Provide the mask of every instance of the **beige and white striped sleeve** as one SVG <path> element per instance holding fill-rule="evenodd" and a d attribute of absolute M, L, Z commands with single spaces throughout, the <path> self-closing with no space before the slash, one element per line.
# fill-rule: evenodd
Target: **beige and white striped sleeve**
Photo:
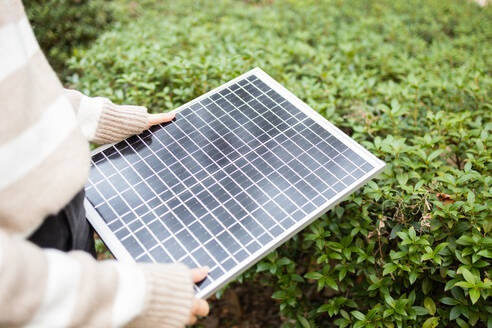
<path fill-rule="evenodd" d="M 136 327 L 182 327 L 189 318 L 193 293 L 190 271 L 184 266 L 151 264 L 146 265 L 124 264 L 113 261 L 97 262 L 82 252 L 65 253 L 53 250 L 43 250 L 17 236 L 30 234 L 47 214 L 56 212 L 81 188 L 86 178 L 88 149 L 87 143 L 80 134 L 72 108 L 58 80 L 40 50 L 25 14 L 20 0 L 0 0 L 0 108 L 2 115 L 0 129 L 0 327 L 70 327 L 116 327 L 130 324 Z M 145 126 L 147 113 L 144 109 L 122 108 L 102 100 L 102 107 L 85 106 L 91 110 L 81 112 L 78 104 L 79 125 L 95 141 L 108 142 L 142 130 Z M 136 114 L 138 124 L 128 128 L 129 122 L 135 122 Z M 80 103 L 85 98 L 78 96 Z"/>
<path fill-rule="evenodd" d="M 0 327 L 119 327 L 127 325 L 134 327 L 184 327 L 190 315 L 193 292 L 190 272 L 185 266 L 149 264 L 137 265 L 118 263 L 114 261 L 97 262 L 84 252 L 76 251 L 67 254 L 54 250 L 43 250 L 22 239 L 8 236 L 0 230 Z"/>
<path fill-rule="evenodd" d="M 140 133 L 148 127 L 148 115 L 147 110 L 144 106 L 121 105 L 116 105 L 106 98 L 100 97 L 91 98 L 78 91 L 69 89 L 65 89 L 65 93 L 70 101 L 76 113 L 77 120 L 82 132 L 87 139 L 97 144 L 104 144 L 119 141 L 129 136 Z"/>

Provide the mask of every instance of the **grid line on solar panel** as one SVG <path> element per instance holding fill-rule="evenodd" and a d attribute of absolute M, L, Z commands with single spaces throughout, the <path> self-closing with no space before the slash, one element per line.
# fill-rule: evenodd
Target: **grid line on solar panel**
<path fill-rule="evenodd" d="M 216 239 L 206 225 L 200 225 L 212 238 L 207 243 L 219 245 L 226 254 L 217 263 L 218 267 L 234 265 L 239 261 L 233 257 L 242 252 L 252 254 L 256 248 L 256 242 L 263 246 L 289 226 L 283 217 L 295 219 L 309 213 L 326 200 L 322 193 L 330 191 L 330 197 L 338 190 L 356 180 L 350 175 L 355 172 L 359 177 L 363 166 L 369 164 L 354 153 L 348 158 L 342 154 L 349 149 L 256 77 L 249 77 L 249 82 L 245 79 L 180 112 L 180 119 L 167 129 L 155 128 L 146 133 L 131 138 L 99 156 L 93 158 L 94 164 L 112 157 L 114 172 L 107 177 L 102 170 L 96 169 L 94 190 L 98 190 L 98 183 L 104 184 L 108 208 L 118 216 L 129 210 L 136 212 L 121 194 L 131 190 L 138 194 L 143 207 L 148 202 L 167 201 L 166 197 L 160 198 L 159 192 L 168 187 L 174 198 L 179 197 L 183 202 L 178 208 L 167 208 L 177 216 L 195 217 L 174 233 L 164 225 L 170 234 L 162 243 L 172 240 L 175 251 L 182 255 L 178 257 L 169 254 L 175 259 L 195 264 L 192 254 L 201 248 L 213 258 L 206 247 L 198 247 L 193 230 L 188 230 L 187 226 L 199 223 L 200 218 L 210 212 L 221 227 Z M 137 259 L 149 259 L 155 249 L 162 248 L 158 237 L 141 222 L 136 214 L 135 219 L 128 224 L 139 222 L 138 230 L 127 229 L 127 224 L 115 225 L 119 231 L 124 231 L 143 249 Z M 227 227 L 240 227 L 245 231 L 249 231 L 240 220 L 248 217 L 248 222 L 262 228 L 261 234 L 247 233 L 251 238 L 243 250 L 236 246 L 230 253 L 226 246 L 244 244 Z M 192 195 L 197 196 L 201 193 L 190 193 L 198 186 L 208 191 L 215 187 L 231 198 L 227 203 L 216 197 L 216 193 L 209 193 L 218 206 L 209 208 L 202 198 L 185 201 Z M 134 189 L 130 180 L 123 174 L 123 180 L 118 172 L 132 166 L 128 159 L 137 159 L 132 165 L 138 168 L 139 192 Z M 233 219 L 227 225 L 223 224 L 214 210 L 219 209 Z M 152 213 L 155 218 L 145 224 L 151 225 L 159 220 L 163 213 L 157 216 L 152 205 L 140 214 Z M 246 192 L 255 203 L 254 208 L 235 197 Z M 107 190 L 122 188 L 125 181 L 130 187 L 108 198 Z M 165 171 L 174 176 L 170 184 L 162 180 L 159 173 Z M 196 246 L 188 251 L 177 235 Z M 100 194 L 89 196 L 92 190 L 88 187 L 89 200 L 101 199 Z M 284 181 L 284 187 L 291 183 L 288 190 L 275 185 L 277 181 Z M 247 189 L 233 181 L 241 181 L 251 184 Z M 289 212 L 283 211 L 280 205 L 291 204 Z M 118 199 L 123 200 L 124 207 L 115 209 Z M 310 152 L 324 153 L 329 156 L 311 156 Z M 323 183 L 329 178 L 336 182 L 334 186 Z M 228 118 L 229 128 L 220 122 L 224 117 Z M 334 175 L 322 167 L 331 164 Z M 256 201 L 261 194 L 267 200 L 262 203 Z M 211 178 L 213 182 L 205 187 L 201 184 Z M 117 158 L 125 153 L 127 157 L 123 161 Z M 184 139 L 187 147 L 183 148 L 179 145 Z M 204 168 L 200 163 L 200 158 L 207 164 Z M 168 144 L 163 142 L 166 137 L 172 141 Z M 158 156 L 156 152 L 166 153 L 164 157 Z M 211 155 L 204 153 L 201 149 L 208 150 Z M 247 171 L 254 173 L 250 179 Z M 241 213 L 239 218 L 233 217 L 237 213 Z M 256 220 L 255 216 L 262 217 L 261 221 Z M 193 139 L 187 136 L 194 133 Z M 146 143 L 151 146 L 142 148 Z M 290 168 L 295 167 L 297 174 Z M 142 236 L 140 241 L 135 235 Z M 96 209 L 102 209 L 94 203 Z M 272 108 L 267 109 L 262 103 Z"/>

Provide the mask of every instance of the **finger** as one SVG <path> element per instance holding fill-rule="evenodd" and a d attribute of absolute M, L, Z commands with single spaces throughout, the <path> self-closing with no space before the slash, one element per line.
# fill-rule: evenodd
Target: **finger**
<path fill-rule="evenodd" d="M 204 300 L 195 298 L 193 299 L 192 308 L 192 315 L 199 316 L 207 316 L 209 313 L 209 306 L 207 302 Z"/>
<path fill-rule="evenodd" d="M 171 121 L 172 120 L 175 118 L 175 114 L 174 112 L 170 112 L 168 113 L 150 114 L 148 120 L 148 125 L 151 126 Z"/>
<path fill-rule="evenodd" d="M 197 317 L 193 315 L 191 316 L 190 317 L 187 324 L 190 325 L 194 325 L 197 321 Z"/>
<path fill-rule="evenodd" d="M 202 281 L 207 276 L 209 268 L 206 266 L 207 267 L 196 268 L 192 269 L 191 272 L 192 281 L 195 283 Z"/>

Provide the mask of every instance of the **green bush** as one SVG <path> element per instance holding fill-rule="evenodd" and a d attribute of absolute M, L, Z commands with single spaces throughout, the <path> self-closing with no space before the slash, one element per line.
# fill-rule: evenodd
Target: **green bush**
<path fill-rule="evenodd" d="M 39 43 L 50 63 L 59 74 L 62 77 L 68 73 L 66 69 L 66 62 L 73 54 L 76 48 L 81 46 L 85 46 L 94 39 L 107 27 L 111 20 L 111 10 L 108 9 L 107 1 L 103 0 L 24 0 L 25 9 Z"/>
<path fill-rule="evenodd" d="M 114 101 L 144 105 L 155 111 L 172 109 L 256 66 L 261 68 L 387 163 L 385 172 L 263 260 L 239 279 L 274 286 L 286 327 L 345 326 L 364 327 L 492 327 L 491 276 L 492 240 L 491 236 L 492 148 L 492 7 L 481 8 L 467 1 L 366 0 L 354 1 L 222 1 L 198 1 L 121 3 L 123 11 L 131 6 L 138 19 L 126 21 L 118 28 L 101 36 L 91 49 L 72 59 L 72 84 L 88 94 L 110 96 Z"/>

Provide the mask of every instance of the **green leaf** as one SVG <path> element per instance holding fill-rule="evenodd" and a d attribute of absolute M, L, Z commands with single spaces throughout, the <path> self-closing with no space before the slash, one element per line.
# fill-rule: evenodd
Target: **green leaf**
<path fill-rule="evenodd" d="M 304 280 L 300 275 L 296 274 L 291 274 L 291 276 L 290 276 L 293 281 L 300 282 L 304 282 Z"/>
<path fill-rule="evenodd" d="M 465 321 L 460 318 L 456 319 L 456 322 L 460 328 L 467 328 L 471 327 L 465 322 L 467 321 Z"/>
<path fill-rule="evenodd" d="M 285 257 L 284 257 L 280 259 L 276 262 L 278 264 L 276 265 L 283 266 L 288 264 L 292 261 L 291 260 Z"/>
<path fill-rule="evenodd" d="M 402 231 L 398 231 L 397 230 L 396 235 L 398 235 L 403 241 L 408 239 L 408 234 Z"/>
<path fill-rule="evenodd" d="M 457 279 L 452 279 L 448 281 L 444 287 L 444 291 L 446 292 L 455 286 L 458 281 L 461 281 Z"/>
<path fill-rule="evenodd" d="M 392 307 L 393 309 L 395 306 L 395 302 L 393 298 L 389 294 L 385 294 L 384 296 L 386 303 Z"/>
<path fill-rule="evenodd" d="M 408 180 L 408 174 L 404 173 L 406 174 L 400 174 L 396 176 L 397 180 L 400 185 L 406 185 L 406 184 Z"/>
<path fill-rule="evenodd" d="M 407 255 L 407 252 L 402 251 L 394 252 L 393 249 L 390 253 L 390 256 L 392 260 L 396 260 L 401 258 Z"/>
<path fill-rule="evenodd" d="M 330 304 L 324 304 L 319 307 L 318 308 L 316 312 L 318 313 L 327 312 L 332 308 L 332 305 Z"/>
<path fill-rule="evenodd" d="M 492 251 L 487 249 L 485 249 L 480 251 L 476 254 L 490 259 L 492 259 Z"/>
<path fill-rule="evenodd" d="M 441 149 L 438 150 L 436 150 L 431 153 L 428 158 L 429 161 L 432 161 L 438 156 L 445 151 Z"/>
<path fill-rule="evenodd" d="M 457 286 L 465 288 L 471 288 L 475 286 L 476 285 L 465 281 L 459 281 L 454 284 L 454 286 Z"/>
<path fill-rule="evenodd" d="M 432 283 L 430 279 L 427 278 L 423 280 L 422 285 L 422 290 L 426 296 L 429 293 L 432 287 Z"/>
<path fill-rule="evenodd" d="M 467 197 L 467 202 L 470 204 L 468 205 L 473 205 L 475 202 L 475 194 L 471 191 L 469 191 Z"/>
<path fill-rule="evenodd" d="M 326 285 L 327 285 L 333 289 L 338 291 L 338 289 L 339 289 L 337 284 L 335 280 L 334 279 L 330 277 L 326 277 L 325 280 L 326 278 Z"/>
<path fill-rule="evenodd" d="M 415 310 L 416 314 L 420 316 L 423 315 L 427 315 L 429 314 L 427 309 L 423 307 L 419 306 L 413 306 L 412 309 Z"/>
<path fill-rule="evenodd" d="M 424 300 L 424 307 L 428 310 L 429 314 L 434 315 L 436 311 L 436 306 L 434 302 L 430 297 L 426 297 Z"/>
<path fill-rule="evenodd" d="M 422 326 L 422 328 L 436 328 L 439 323 L 439 318 L 437 317 L 431 317 L 427 319 Z"/>
<path fill-rule="evenodd" d="M 475 284 L 476 281 L 475 277 L 469 270 L 462 266 L 462 267 L 459 268 L 459 271 L 463 276 L 466 281 L 471 284 Z"/>
<path fill-rule="evenodd" d="M 368 326 L 366 323 L 367 322 L 359 321 L 355 323 L 352 327 L 353 328 L 364 328 Z"/>
<path fill-rule="evenodd" d="M 311 328 L 311 326 L 308 320 L 305 318 L 299 315 L 297 316 L 298 322 L 300 322 L 302 326 L 302 327 L 307 328 Z"/>
<path fill-rule="evenodd" d="M 340 206 L 338 206 L 335 208 L 335 212 L 338 218 L 341 218 L 344 212 L 344 207 Z"/>
<path fill-rule="evenodd" d="M 317 272 L 309 272 L 304 275 L 305 278 L 309 279 L 318 280 L 322 278 L 324 276 L 321 273 Z"/>
<path fill-rule="evenodd" d="M 471 174 L 465 174 L 460 177 L 457 181 L 458 184 L 462 184 L 470 180 L 475 179 L 477 178 L 477 174 L 473 173 L 469 173 Z"/>
<path fill-rule="evenodd" d="M 351 311 L 350 313 L 357 319 L 363 321 L 361 320 L 365 320 L 365 315 L 362 313 L 358 311 Z"/>
<path fill-rule="evenodd" d="M 443 249 L 449 245 L 449 243 L 448 242 L 444 242 L 442 243 L 441 243 L 437 246 L 436 246 L 434 250 L 434 254 L 439 254 Z"/>
<path fill-rule="evenodd" d="M 429 253 L 423 254 L 421 258 L 421 261 L 424 261 L 432 259 L 434 256 L 435 255 L 431 252 Z"/>
<path fill-rule="evenodd" d="M 450 313 L 450 317 L 449 315 L 450 320 L 454 320 L 460 316 L 461 314 L 461 307 L 459 306 L 455 306 L 451 309 Z"/>
<path fill-rule="evenodd" d="M 413 226 L 408 230 L 408 234 L 411 240 L 415 241 L 416 237 L 416 232 Z"/>
<path fill-rule="evenodd" d="M 287 296 L 286 292 L 284 291 L 277 291 L 273 293 L 271 297 L 275 299 L 282 300 L 286 298 Z"/>
<path fill-rule="evenodd" d="M 476 288 L 472 288 L 474 289 L 469 289 L 469 292 L 470 298 L 473 304 L 475 304 L 478 300 L 480 297 L 480 291 Z"/>
<path fill-rule="evenodd" d="M 270 268 L 270 264 L 268 263 L 260 262 L 256 267 L 256 271 L 259 272 L 265 271 L 269 269 Z"/>
<path fill-rule="evenodd" d="M 468 245 L 473 245 L 475 243 L 473 239 L 473 238 L 468 235 L 463 235 L 455 242 L 461 245 L 467 246 Z"/>
<path fill-rule="evenodd" d="M 412 271 L 411 273 L 410 271 L 409 278 L 410 284 L 413 284 L 418 277 L 418 273 L 414 271 Z"/>
<path fill-rule="evenodd" d="M 384 265 L 383 276 L 393 272 L 399 267 L 396 264 L 392 263 L 388 263 Z"/>
<path fill-rule="evenodd" d="M 444 297 L 440 299 L 440 302 L 447 305 L 455 305 L 459 304 L 459 301 L 453 298 L 448 297 Z"/>

